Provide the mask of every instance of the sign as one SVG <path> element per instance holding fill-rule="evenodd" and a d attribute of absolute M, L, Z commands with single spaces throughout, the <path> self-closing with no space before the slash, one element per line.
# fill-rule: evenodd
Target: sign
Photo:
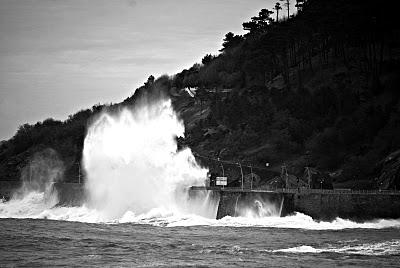
<path fill-rule="evenodd" d="M 227 177 L 216 177 L 216 185 L 219 186 L 227 186 Z"/>

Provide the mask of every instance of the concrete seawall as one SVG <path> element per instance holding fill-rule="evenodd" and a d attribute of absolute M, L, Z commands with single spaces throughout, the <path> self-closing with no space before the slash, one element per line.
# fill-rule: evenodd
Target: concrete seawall
<path fill-rule="evenodd" d="M 57 192 L 58 198 L 58 202 L 57 206 L 80 206 L 86 201 L 86 197 L 84 184 L 72 183 L 54 183 L 53 188 L 53 190 Z"/>
<path fill-rule="evenodd" d="M 319 220 L 331 220 L 337 217 L 359 221 L 381 218 L 391 218 L 395 219 L 400 218 L 400 194 L 364 193 L 295 193 L 293 196 L 293 200 L 294 210 L 308 215 Z"/>
<path fill-rule="evenodd" d="M 400 218 L 400 192 L 381 192 L 377 191 L 363 192 L 354 192 L 350 191 L 344 192 L 324 190 L 285 190 L 279 189 L 274 191 L 262 190 L 255 190 L 235 188 L 227 188 L 223 189 L 214 187 L 210 188 L 202 187 L 191 187 L 188 195 L 192 198 L 199 196 L 198 193 L 208 191 L 209 197 L 218 202 L 217 220 L 226 216 L 239 216 L 244 209 L 249 209 L 258 212 L 262 209 L 260 204 L 267 204 L 269 214 L 279 216 L 284 216 L 299 212 L 310 216 L 316 220 L 332 220 L 338 217 L 351 220 L 362 221 L 383 218 L 390 218 L 395 219 Z M 55 183 L 52 188 L 57 193 L 59 201 L 58 206 L 81 206 L 86 200 L 85 188 L 83 184 L 71 183 Z M 20 185 L 17 183 L 3 183 L 0 192 L 0 198 L 5 197 L 10 199 L 12 192 Z"/>
<path fill-rule="evenodd" d="M 57 195 L 59 201 L 57 205 L 62 206 L 80 206 L 85 202 L 86 198 L 84 186 L 83 184 L 71 183 L 54 183 L 52 189 Z M 0 184 L 0 199 L 4 198 L 5 200 L 9 200 L 12 196 L 14 192 L 20 188 L 22 184 L 18 181 L 2 181 Z"/>
<path fill-rule="evenodd" d="M 247 206 L 248 209 L 259 209 L 254 204 L 258 201 L 263 203 L 274 204 L 276 208 L 280 206 L 280 216 L 286 216 L 298 212 L 311 216 L 314 220 L 332 220 L 338 217 L 357 221 L 361 221 L 384 218 L 390 218 L 395 219 L 400 218 L 400 192 L 386 193 L 376 191 L 366 192 L 340 192 L 321 190 L 300 191 L 294 190 L 279 190 L 275 191 L 230 189 L 208 188 L 208 190 L 218 192 L 220 198 L 217 216 L 217 220 L 226 216 L 239 216 L 241 208 Z M 192 187 L 191 191 L 206 189 L 203 187 Z"/>
<path fill-rule="evenodd" d="M 255 192 L 245 191 L 241 192 L 229 191 L 219 191 L 220 199 L 217 214 L 217 219 L 220 219 L 226 216 L 239 216 L 243 215 L 243 212 L 247 210 L 252 210 L 255 214 L 267 216 L 286 216 L 293 212 L 293 196 L 290 194 L 286 194 L 270 192 Z M 268 207 L 260 207 L 263 205 Z"/>
<path fill-rule="evenodd" d="M 0 181 L 0 199 L 2 199 L 9 200 L 12 196 L 16 189 L 20 188 L 22 184 L 21 183 L 20 181 Z"/>

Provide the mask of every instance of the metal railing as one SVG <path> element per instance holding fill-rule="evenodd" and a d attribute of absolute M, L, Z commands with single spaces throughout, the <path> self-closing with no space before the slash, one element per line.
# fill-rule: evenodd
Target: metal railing
<path fill-rule="evenodd" d="M 225 187 L 223 188 L 215 186 L 210 187 L 200 186 L 193 186 L 189 189 L 194 190 L 211 190 L 231 192 L 265 192 L 288 193 L 300 193 L 305 194 L 309 193 L 324 194 L 360 194 L 383 195 L 400 195 L 400 190 L 362 190 L 340 189 L 320 189 L 298 188 L 280 188 L 268 187 L 256 188 L 250 189 L 252 188 L 232 187 Z"/>

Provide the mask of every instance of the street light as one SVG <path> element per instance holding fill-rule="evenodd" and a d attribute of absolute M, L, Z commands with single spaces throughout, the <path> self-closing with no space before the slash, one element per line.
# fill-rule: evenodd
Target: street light
<path fill-rule="evenodd" d="M 35 164 L 36 166 L 37 162 L 34 160 L 32 160 L 29 164 L 29 183 L 32 184 L 32 167 L 33 169 Z"/>
<path fill-rule="evenodd" d="M 240 162 L 236 164 L 240 165 L 239 166 L 241 171 L 241 177 L 242 191 L 244 190 L 244 183 L 243 172 L 242 167 Z"/>
<path fill-rule="evenodd" d="M 226 177 L 224 175 L 224 168 L 222 164 L 222 162 L 220 162 L 220 164 L 222 171 L 222 177 Z M 220 161 L 220 158 L 218 158 L 218 161 Z"/>
<path fill-rule="evenodd" d="M 81 169 L 79 161 L 78 163 L 75 164 L 78 165 L 78 182 L 80 185 L 81 181 Z"/>
<path fill-rule="evenodd" d="M 251 189 L 252 191 L 253 181 L 253 176 L 252 165 L 250 165 L 251 173 Z"/>

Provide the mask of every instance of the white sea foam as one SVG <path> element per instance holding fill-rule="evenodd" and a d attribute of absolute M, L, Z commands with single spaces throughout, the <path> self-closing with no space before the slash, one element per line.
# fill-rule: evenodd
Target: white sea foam
<path fill-rule="evenodd" d="M 25 218 L 46 219 L 95 223 L 117 224 L 121 223 L 148 224 L 156 226 L 174 227 L 183 226 L 206 226 L 223 227 L 225 226 L 243 228 L 249 227 L 282 228 L 316 230 L 336 230 L 357 228 L 366 229 L 400 228 L 400 220 L 379 220 L 362 223 L 358 223 L 348 220 L 344 220 L 339 218 L 331 222 L 316 222 L 309 216 L 299 213 L 291 216 L 283 217 L 232 217 L 228 216 L 218 220 L 201 216 L 191 213 L 168 210 L 163 208 L 154 208 L 145 213 L 136 213 L 130 210 L 126 211 L 121 217 L 111 219 L 107 217 L 100 211 L 85 205 L 81 207 L 54 207 L 55 200 L 46 200 L 44 193 L 31 192 L 22 199 L 14 199 L 4 203 L 0 203 L 0 218 Z M 298 250 L 308 250 L 303 247 Z"/>
<path fill-rule="evenodd" d="M 9 201 L 0 203 L 0 218 L 37 218 L 44 211 L 54 206 L 57 202 L 56 196 L 51 195 L 49 196 L 44 192 L 31 191 L 22 196 L 17 196 L 13 198 Z"/>
<path fill-rule="evenodd" d="M 307 245 L 303 245 L 295 247 L 288 248 L 275 250 L 268 251 L 270 252 L 280 253 L 278 252 L 287 253 L 299 254 L 306 253 L 311 253 L 315 254 L 320 253 L 334 253 L 352 255 L 371 255 L 375 256 L 396 255 L 400 254 L 400 240 L 392 240 L 390 241 L 378 242 L 374 243 L 370 243 L 347 245 L 335 246 L 316 248 Z"/>
<path fill-rule="evenodd" d="M 119 217 L 113 218 L 105 217 L 103 212 L 85 205 L 81 207 L 54 207 L 57 199 L 46 197 L 44 193 L 35 192 L 31 192 L 21 199 L 13 199 L 8 202 L 0 203 L 0 218 L 27 218 L 46 219 L 95 223 L 107 223 L 116 224 L 121 223 L 148 224 L 158 226 L 174 227 L 181 226 L 210 226 L 219 227 L 226 226 L 243 228 L 248 227 L 283 228 L 317 230 L 336 230 L 357 228 L 366 229 L 400 228 L 400 220 L 389 220 L 383 219 L 362 223 L 358 223 L 348 220 L 338 218 L 331 222 L 316 222 L 309 216 L 299 213 L 291 216 L 283 217 L 232 217 L 228 216 L 218 220 L 201 216 L 194 213 L 174 211 L 163 208 L 154 208 L 144 213 L 136 213 L 131 210 L 127 210 L 124 214 Z"/>

